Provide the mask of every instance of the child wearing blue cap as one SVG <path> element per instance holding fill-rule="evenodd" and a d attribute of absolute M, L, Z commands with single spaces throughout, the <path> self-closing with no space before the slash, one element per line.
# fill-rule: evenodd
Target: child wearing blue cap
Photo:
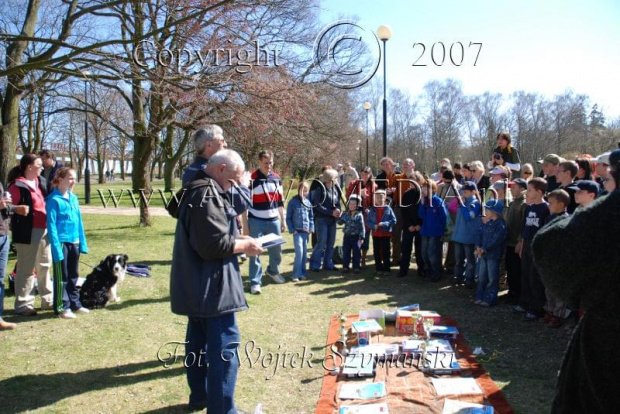
<path fill-rule="evenodd" d="M 475 245 L 478 238 L 478 234 L 481 223 L 481 205 L 477 198 L 478 192 L 475 183 L 466 180 L 461 189 L 460 204 L 457 211 L 455 226 L 452 235 L 452 240 L 454 243 L 455 256 L 454 277 L 456 284 L 464 284 L 469 288 L 475 288 L 474 280 L 476 264 L 475 253 Z"/>
<path fill-rule="evenodd" d="M 478 285 L 474 304 L 484 307 L 488 307 L 496 304 L 499 288 L 499 279 L 500 263 L 505 246 L 507 235 L 507 228 L 502 215 L 504 207 L 503 202 L 494 199 L 489 201 L 484 205 L 486 214 L 483 216 L 476 245 L 476 254 L 479 259 L 479 264 Z"/>

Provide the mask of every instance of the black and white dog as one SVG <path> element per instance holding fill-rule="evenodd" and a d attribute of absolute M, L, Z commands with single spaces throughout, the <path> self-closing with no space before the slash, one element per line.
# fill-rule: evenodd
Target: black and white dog
<path fill-rule="evenodd" d="M 80 290 L 80 299 L 82 306 L 90 309 L 106 307 L 107 301 L 118 302 L 122 299 L 117 295 L 117 285 L 124 280 L 127 264 L 128 256 L 123 254 L 111 254 L 106 257 L 86 278 Z"/>

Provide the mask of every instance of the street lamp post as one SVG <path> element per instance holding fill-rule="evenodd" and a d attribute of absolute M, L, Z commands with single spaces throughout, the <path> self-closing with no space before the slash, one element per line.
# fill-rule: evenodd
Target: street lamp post
<path fill-rule="evenodd" d="M 361 139 L 360 139 L 357 140 L 359 153 L 359 164 L 360 172 L 362 168 L 363 170 L 362 159 L 362 148 Z M 363 133 L 363 129 L 362 127 L 358 127 L 357 129 L 360 137 Z"/>
<path fill-rule="evenodd" d="M 85 150 L 84 148 L 85 166 L 84 174 L 85 182 L 85 204 L 90 204 L 90 197 L 91 193 L 90 180 L 89 157 L 89 148 L 88 125 L 88 121 L 87 116 L 88 112 L 87 105 L 87 94 L 88 78 L 89 72 L 82 72 L 85 76 L 84 85 L 84 109 L 85 121 L 84 125 L 85 131 Z"/>
<path fill-rule="evenodd" d="M 378 37 L 383 43 L 383 58 L 384 66 L 383 64 L 384 76 L 384 85 L 383 114 L 383 156 L 386 157 L 387 155 L 387 109 L 386 86 L 386 79 L 387 75 L 386 70 L 386 42 L 391 38 L 392 34 L 391 28 L 387 25 L 383 25 L 378 28 L 377 33 Z"/>
<path fill-rule="evenodd" d="M 369 123 L 368 118 L 369 110 L 371 106 L 370 102 L 365 102 L 363 106 L 366 112 L 366 164 L 364 165 L 368 166 L 369 164 Z"/>

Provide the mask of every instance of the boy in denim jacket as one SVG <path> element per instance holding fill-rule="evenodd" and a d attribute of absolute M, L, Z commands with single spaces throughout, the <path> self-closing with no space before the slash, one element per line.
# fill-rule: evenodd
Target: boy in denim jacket
<path fill-rule="evenodd" d="M 360 273 L 361 249 L 361 245 L 365 237 L 365 229 L 363 215 L 360 210 L 361 202 L 361 198 L 357 195 L 352 195 L 347 204 L 348 210 L 342 213 L 341 217 L 337 220 L 337 224 L 344 224 L 343 251 L 343 273 L 348 273 L 352 252 L 353 258 L 353 273 Z"/>
<path fill-rule="evenodd" d="M 303 182 L 298 186 L 298 195 L 292 198 L 288 203 L 286 217 L 286 223 L 289 231 L 293 236 L 295 255 L 292 278 L 292 282 L 297 282 L 301 279 L 305 279 L 307 275 L 306 265 L 307 261 L 307 246 L 309 235 L 314 232 L 314 216 L 312 206 L 308 198 L 309 187 L 307 183 Z"/>

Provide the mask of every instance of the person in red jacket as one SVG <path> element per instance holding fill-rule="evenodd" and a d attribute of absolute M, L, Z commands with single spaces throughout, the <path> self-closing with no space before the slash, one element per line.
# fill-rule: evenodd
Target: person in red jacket
<path fill-rule="evenodd" d="M 18 176 L 9 188 L 13 203 L 17 205 L 28 205 L 28 212 L 27 216 L 13 215 L 11 224 L 12 228 L 12 239 L 17 252 L 17 274 L 15 280 L 15 314 L 34 317 L 37 313 L 34 307 L 34 297 L 31 293 L 33 289 L 35 280 L 34 272 L 36 271 L 39 293 L 41 297 L 41 310 L 48 310 L 52 308 L 52 283 L 50 274 L 51 260 L 51 250 L 46 228 L 46 214 L 45 203 L 46 189 L 44 184 L 39 178 L 43 168 L 41 158 L 35 154 L 24 154 L 21 159 L 19 166 L 15 167 Z"/>

